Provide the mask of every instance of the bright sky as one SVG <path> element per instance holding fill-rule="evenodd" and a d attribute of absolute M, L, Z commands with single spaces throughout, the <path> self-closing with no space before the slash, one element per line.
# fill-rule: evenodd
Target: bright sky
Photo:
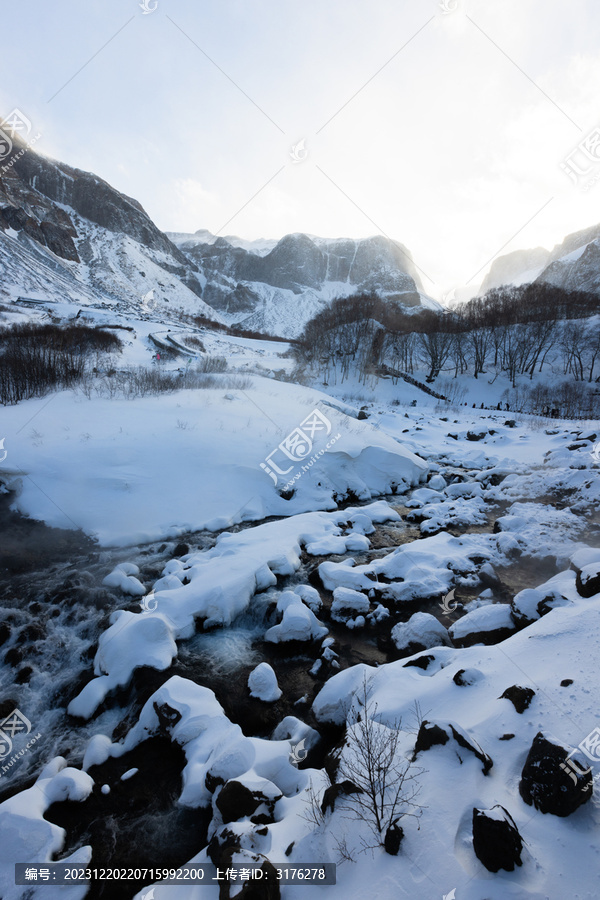
<path fill-rule="evenodd" d="M 600 122 L 599 5 L 596 0 L 345 0 L 252 0 L 143 0 L 154 11 L 144 14 L 140 0 L 32 0 L 28 3 L 2 2 L 3 58 L 2 115 L 18 106 L 42 135 L 35 149 L 105 178 L 118 189 L 139 200 L 161 230 L 194 231 L 202 228 L 247 238 L 276 237 L 298 230 L 329 237 L 385 234 L 406 244 L 423 273 L 425 288 L 440 297 L 454 287 L 477 286 L 495 255 L 524 247 L 553 246 L 568 233 L 599 222 L 600 184 L 587 184 L 600 170 L 600 158 L 584 181 L 575 186 L 559 165 Z"/>

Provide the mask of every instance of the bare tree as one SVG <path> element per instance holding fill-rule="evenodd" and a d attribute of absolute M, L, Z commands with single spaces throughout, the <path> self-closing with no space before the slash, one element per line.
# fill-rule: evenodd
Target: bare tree
<path fill-rule="evenodd" d="M 357 697 L 359 709 L 351 715 L 345 744 L 338 772 L 338 781 L 347 780 L 357 787 L 358 792 L 345 794 L 339 806 L 347 818 L 367 823 L 371 837 L 360 836 L 364 851 L 384 844 L 386 835 L 405 816 L 419 818 L 423 808 L 417 801 L 420 790 L 418 778 L 424 772 L 401 754 L 399 745 L 401 721 L 395 721 L 391 727 L 376 721 L 377 704 L 371 701 L 368 685 L 365 678 L 360 695 Z"/>

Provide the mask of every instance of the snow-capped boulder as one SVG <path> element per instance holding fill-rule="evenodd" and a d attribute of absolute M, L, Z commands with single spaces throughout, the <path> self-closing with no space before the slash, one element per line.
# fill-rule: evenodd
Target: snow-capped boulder
<path fill-rule="evenodd" d="M 430 479 L 428 483 L 428 487 L 435 491 L 443 491 L 447 486 L 447 482 L 441 474 L 434 474 Z"/>
<path fill-rule="evenodd" d="M 331 618 L 336 622 L 346 623 L 356 617 L 369 612 L 370 606 L 370 601 L 365 595 L 359 591 L 343 587 L 334 588 L 333 595 L 333 601 L 331 607 Z"/>
<path fill-rule="evenodd" d="M 295 748 L 295 757 L 299 761 L 306 757 L 307 753 L 319 743 L 320 739 L 319 732 L 301 720 L 294 716 L 286 716 L 276 727 L 271 736 L 271 740 L 276 741 L 289 741 L 293 748 Z"/>
<path fill-rule="evenodd" d="M 511 615 L 511 609 L 509 605 L 503 604 L 493 604 L 477 608 L 460 619 L 449 628 L 449 634 L 455 644 L 461 647 L 466 647 L 478 643 L 491 644 L 503 640 L 515 631 L 516 627 Z"/>
<path fill-rule="evenodd" d="M 118 565 L 104 578 L 102 583 L 107 587 L 120 588 L 123 593 L 133 596 L 142 596 L 146 593 L 146 589 L 136 576 L 140 574 L 139 567 L 132 563 L 125 562 Z"/>
<path fill-rule="evenodd" d="M 282 620 L 279 624 L 272 627 L 265 632 L 265 640 L 272 643 L 281 643 L 293 641 L 298 641 L 302 642 L 321 639 L 328 633 L 328 629 L 316 617 L 312 610 L 307 607 L 297 593 L 290 591 L 286 591 L 281 596 L 277 604 L 277 609 L 283 613 Z"/>
<path fill-rule="evenodd" d="M 295 585 L 292 591 L 297 594 L 309 608 L 313 613 L 317 614 L 322 607 L 322 599 L 317 589 L 310 585 Z"/>
<path fill-rule="evenodd" d="M 396 624 L 391 633 L 391 640 L 398 650 L 413 653 L 432 648 L 437 646 L 450 644 L 447 628 L 432 615 L 420 611 L 411 616 L 408 622 Z"/>
<path fill-rule="evenodd" d="M 282 696 L 282 692 L 278 685 L 276 675 L 272 667 L 267 662 L 262 662 L 251 672 L 248 681 L 248 686 L 250 690 L 250 695 L 265 702 L 275 702 Z"/>
<path fill-rule="evenodd" d="M 420 726 L 413 754 L 413 762 L 420 753 L 430 750 L 433 746 L 444 745 L 451 739 L 461 748 L 470 752 L 482 763 L 482 771 L 486 775 L 494 765 L 490 756 L 469 736 L 467 732 L 455 723 L 444 721 L 431 721 L 423 720 Z"/>
<path fill-rule="evenodd" d="M 576 585 L 578 593 L 585 598 L 589 598 L 600 592 L 600 562 L 595 562 L 585 566 L 577 573 L 576 580 Z"/>
<path fill-rule="evenodd" d="M 282 793 L 272 783 L 265 779 L 261 779 L 250 782 L 239 780 L 228 781 L 219 791 L 216 795 L 215 804 L 220 813 L 224 824 L 230 823 L 246 817 L 256 817 L 260 815 L 263 820 L 255 824 L 265 824 L 267 819 L 272 823 L 275 804 L 282 797 Z M 264 806 L 264 810 L 259 812 L 260 806 Z"/>
<path fill-rule="evenodd" d="M 517 685 L 512 685 L 503 692 L 500 699 L 508 699 L 513 705 L 517 713 L 521 714 L 529 707 L 532 700 L 535 695 L 535 691 L 530 688 Z"/>
<path fill-rule="evenodd" d="M 559 606 L 567 605 L 571 602 L 556 589 L 544 589 L 528 588 L 519 592 L 513 599 L 511 603 L 512 618 L 520 627 L 530 624 L 549 612 L 550 610 Z"/>

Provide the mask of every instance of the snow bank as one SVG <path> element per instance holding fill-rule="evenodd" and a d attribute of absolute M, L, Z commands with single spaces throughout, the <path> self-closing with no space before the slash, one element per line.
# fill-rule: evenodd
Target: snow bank
<path fill-rule="evenodd" d="M 425 476 L 428 465 L 388 435 L 325 404 L 328 398 L 313 389 L 254 377 L 250 388 L 187 390 L 170 395 L 140 397 L 135 400 L 86 398 L 67 392 L 55 394 L 49 399 L 27 401 L 3 411 L 3 435 L 11 452 L 3 471 L 20 488 L 14 502 L 22 513 L 60 528 L 80 527 L 105 545 L 130 545 L 179 535 L 191 530 L 220 530 L 238 522 L 298 514 L 311 510 L 336 508 L 336 497 L 344 497 L 351 491 L 362 500 L 416 484 Z M 330 437 L 340 436 L 330 448 L 315 435 L 312 455 L 294 461 L 277 449 L 282 440 L 300 426 L 315 408 L 320 408 L 330 424 Z M 278 468 L 285 472 L 276 484 L 261 466 L 275 450 Z M 22 425 L 35 414 L 38 439 Z M 287 501 L 279 494 L 291 479 L 293 497 Z M 128 584 L 116 574 L 117 587 Z M 19 460 L 19 467 L 10 467 L 10 459 Z"/>
<path fill-rule="evenodd" d="M 85 800 L 91 793 L 94 783 L 88 774 L 68 766 L 63 758 L 57 757 L 43 769 L 34 785 L 0 804 L 0 884 L 3 900 L 20 900 L 24 894 L 24 889 L 14 885 L 16 862 L 33 862 L 42 863 L 54 861 L 64 846 L 66 835 L 64 829 L 49 822 L 44 817 L 44 813 L 53 803 L 66 800 L 77 801 Z M 34 885 L 35 896 L 55 900 L 60 896 L 65 896 L 73 900 L 84 898 L 88 890 L 87 886 L 60 888 L 43 886 L 38 893 Z M 84 866 L 90 862 L 92 854 L 91 846 L 84 846 L 59 861 Z"/>
<path fill-rule="evenodd" d="M 188 638 L 195 632 L 197 619 L 204 620 L 204 629 L 229 624 L 248 607 L 255 593 L 275 583 L 277 575 L 291 575 L 298 569 L 303 545 L 310 554 L 311 548 L 330 538 L 335 539 L 344 550 L 354 534 L 342 530 L 351 516 L 359 514 L 373 522 L 399 520 L 399 515 L 382 500 L 366 506 L 328 513 L 308 513 L 235 533 L 224 533 L 219 536 L 215 547 L 208 551 L 189 554 L 177 570 L 189 582 L 183 585 L 177 578 L 177 587 L 154 589 L 154 612 L 118 611 L 112 615 L 110 628 L 101 636 L 94 664 L 95 677 L 69 705 L 69 713 L 84 718 L 91 717 L 109 692 L 128 683 L 135 668 L 145 665 L 161 670 L 166 670 L 177 653 L 176 640 Z M 283 597 L 283 621 L 268 634 L 270 641 L 319 639 L 328 632 L 296 593 L 287 592 Z M 165 570 L 173 573 L 170 562 Z"/>

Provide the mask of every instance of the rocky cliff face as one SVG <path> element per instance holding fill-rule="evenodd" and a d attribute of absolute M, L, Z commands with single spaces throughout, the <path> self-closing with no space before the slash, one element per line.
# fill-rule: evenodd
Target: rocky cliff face
<path fill-rule="evenodd" d="M 518 250 L 497 258 L 492 264 L 479 290 L 479 294 L 483 295 L 489 290 L 503 285 L 512 284 L 517 285 L 534 281 L 547 265 L 550 258 L 550 251 L 541 247 L 529 250 Z"/>
<path fill-rule="evenodd" d="M 75 247 L 67 240 L 77 235 L 72 219 L 62 207 L 69 207 L 81 217 L 114 233 L 122 233 L 150 249 L 171 255 L 184 266 L 190 264 L 180 252 L 154 224 L 137 201 L 122 194 L 97 176 L 49 159 L 29 150 L 18 159 L 18 152 L 25 145 L 15 136 L 14 163 L 6 172 L 0 171 L 0 212 L 10 228 L 23 223 L 26 218 L 35 220 L 40 227 L 47 222 L 65 234 L 65 259 L 76 259 Z M 40 234 L 34 234 L 35 228 L 31 226 L 31 236 L 39 240 Z"/>
<path fill-rule="evenodd" d="M 590 291 L 600 294 L 600 224 L 567 236 L 563 242 L 555 247 L 550 256 L 549 263 L 540 275 L 538 280 L 548 282 L 568 290 Z"/>
<path fill-rule="evenodd" d="M 72 299 L 83 304 L 120 304 L 139 308 L 141 299 L 152 290 L 158 304 L 167 303 L 219 319 L 201 300 L 202 286 L 197 267 L 157 228 L 138 202 L 122 194 L 98 177 L 44 157 L 27 148 L 17 135 L 10 158 L 4 159 L 0 171 L 0 295 L 7 299 L 21 297 L 36 299 Z"/>
<path fill-rule="evenodd" d="M 295 336 L 307 320 L 332 299 L 364 291 L 375 291 L 385 298 L 415 308 L 422 303 L 421 286 L 417 270 L 408 251 L 401 245 L 382 236 L 359 240 L 318 238 L 304 234 L 289 234 L 275 242 L 244 242 L 232 237 L 216 238 L 204 230 L 193 235 L 175 234 L 169 236 L 196 265 L 207 280 L 202 297 L 229 321 L 251 328 Z"/>
<path fill-rule="evenodd" d="M 554 284 L 566 290 L 600 292 L 600 225 L 595 225 L 569 235 L 551 251 L 541 248 L 517 251 L 500 257 L 494 261 L 479 290 L 479 294 L 483 295 L 487 290 L 505 284 L 522 284 L 537 281 Z"/>
<path fill-rule="evenodd" d="M 149 314 L 147 297 L 152 294 L 153 312 L 175 307 L 210 318 L 289 337 L 296 336 L 311 317 L 333 299 L 361 291 L 376 291 L 382 296 L 411 308 L 421 305 L 423 297 L 417 270 L 406 248 L 384 237 L 330 240 L 302 234 L 290 234 L 277 241 L 247 242 L 232 238 L 217 238 L 204 231 L 193 235 L 166 235 L 157 228 L 137 200 L 127 197 L 96 176 L 42 156 L 25 146 L 16 136 L 9 166 L 6 158 L 0 168 L 0 298 L 71 299 L 82 304 L 120 305 Z"/>

